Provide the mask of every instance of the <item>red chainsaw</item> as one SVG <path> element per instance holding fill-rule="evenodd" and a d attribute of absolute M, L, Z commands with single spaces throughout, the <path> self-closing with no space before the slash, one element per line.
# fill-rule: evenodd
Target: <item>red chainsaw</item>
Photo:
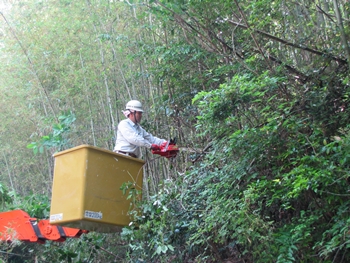
<path fill-rule="evenodd" d="M 152 154 L 157 154 L 167 158 L 175 158 L 179 151 L 178 145 L 177 147 L 176 142 L 176 138 L 172 139 L 171 139 L 168 141 L 163 145 L 161 145 L 159 150 L 152 150 Z"/>

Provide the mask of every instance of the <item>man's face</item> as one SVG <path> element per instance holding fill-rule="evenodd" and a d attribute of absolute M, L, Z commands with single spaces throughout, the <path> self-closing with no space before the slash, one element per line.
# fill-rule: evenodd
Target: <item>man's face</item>
<path fill-rule="evenodd" d="M 137 123 L 140 123 L 142 118 L 142 112 L 136 111 L 135 115 L 135 119 Z"/>

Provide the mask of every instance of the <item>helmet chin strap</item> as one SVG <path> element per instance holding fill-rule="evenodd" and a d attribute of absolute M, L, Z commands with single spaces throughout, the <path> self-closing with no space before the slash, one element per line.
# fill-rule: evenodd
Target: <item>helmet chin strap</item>
<path fill-rule="evenodd" d="M 139 124 L 138 123 L 136 116 L 136 111 L 133 112 L 134 116 L 135 124 Z"/>
<path fill-rule="evenodd" d="M 134 118 L 134 123 L 137 124 L 138 124 L 138 121 L 136 117 L 136 110 L 135 110 L 132 112 L 130 113 L 133 114 Z"/>

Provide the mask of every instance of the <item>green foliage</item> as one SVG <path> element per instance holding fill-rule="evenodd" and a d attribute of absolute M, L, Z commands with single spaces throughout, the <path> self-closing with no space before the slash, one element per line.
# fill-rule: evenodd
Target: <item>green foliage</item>
<path fill-rule="evenodd" d="M 15 193 L 11 191 L 11 193 L 8 189 L 7 186 L 1 183 L 0 184 L 0 193 L 1 209 L 4 210 L 7 205 L 11 205 L 14 201 Z"/>
<path fill-rule="evenodd" d="M 273 103 L 276 99 L 274 94 L 278 91 L 278 82 L 282 80 L 275 78 L 268 77 L 267 72 L 258 78 L 250 75 L 235 75 L 229 83 L 222 84 L 219 88 L 212 91 L 202 91 L 197 94 L 191 102 L 198 104 L 198 107 L 201 112 L 198 117 L 197 130 L 200 136 L 204 136 L 209 133 L 219 137 L 226 135 L 226 131 L 231 131 L 231 127 L 241 133 L 240 128 L 247 127 L 256 127 L 263 124 L 265 120 L 268 121 L 273 121 L 278 118 L 278 112 L 276 112 L 276 116 L 270 115 L 273 106 L 266 103 Z M 245 114 L 246 110 L 251 110 L 251 114 Z M 254 104 L 254 109 L 250 106 Z"/>
<path fill-rule="evenodd" d="M 181 259 L 185 258 L 186 246 L 182 233 L 187 228 L 187 224 L 183 220 L 182 210 L 179 203 L 175 198 L 178 194 L 176 183 L 169 180 L 162 186 L 162 190 L 140 205 L 141 214 L 134 214 L 134 222 L 127 228 L 123 228 L 121 235 L 122 239 L 128 242 L 131 250 L 128 256 L 132 261 L 137 260 L 141 260 L 153 262 L 155 261 L 166 262 L 166 258 L 171 257 L 175 254 L 176 262 L 182 262 Z M 175 250 L 175 246 L 183 248 L 180 250 Z"/>
<path fill-rule="evenodd" d="M 349 229 L 350 225 L 349 214 L 349 201 L 348 201 L 338 207 L 337 212 L 332 221 L 331 227 L 324 232 L 321 240 L 315 244 L 315 248 L 319 250 L 320 255 L 329 258 L 334 254 L 337 255 L 343 251 L 347 251 L 347 253 L 342 255 L 342 259 L 349 255 L 348 249 L 350 248 L 349 241 L 349 234 L 350 236 Z"/>
<path fill-rule="evenodd" d="M 236 77 L 233 85 L 223 85 L 217 90 L 201 93 L 194 99 L 201 111 L 198 121 L 197 129 L 201 130 L 200 136 L 209 134 L 213 136 L 213 150 L 207 156 L 203 165 L 192 172 L 201 178 L 194 180 L 197 200 L 201 200 L 204 211 L 199 222 L 201 229 L 194 237 L 203 245 L 208 235 L 215 241 L 223 242 L 220 233 L 230 233 L 239 231 L 240 236 L 233 236 L 255 262 L 267 262 L 277 257 L 278 262 L 296 262 L 303 260 L 310 262 L 318 262 L 326 253 L 330 253 L 332 245 L 337 246 L 342 257 L 347 257 L 346 241 L 338 238 L 345 232 L 337 225 L 327 231 L 330 217 L 329 211 L 344 211 L 342 204 L 347 203 L 348 195 L 347 172 L 349 168 L 346 162 L 349 154 L 348 145 L 348 133 L 345 126 L 345 137 L 336 137 L 330 141 L 325 137 L 322 126 L 310 116 L 304 115 L 301 105 L 288 103 L 275 96 L 259 81 L 263 78 L 244 78 Z M 337 234 L 332 241 L 325 242 L 324 254 L 319 254 L 320 258 L 314 259 L 307 252 L 310 247 L 319 244 L 321 236 L 325 237 L 331 231 Z M 267 102 L 276 101 L 281 102 L 275 110 L 263 105 Z M 233 223 L 230 220 L 232 211 L 238 214 Z M 233 205 L 226 212 L 224 208 L 226 203 Z M 252 222 L 260 222 L 255 231 Z M 244 87 L 254 87 L 254 94 Z M 332 253 L 335 259 L 339 257 L 338 253 Z M 264 82 L 269 83 L 274 80 L 267 80 L 265 75 Z M 264 93 L 259 92 L 259 86 L 263 87 Z M 238 104 L 240 111 L 234 111 Z M 241 129 L 234 130 L 230 127 L 237 127 Z M 212 231 L 219 227 L 219 232 Z M 210 216 L 212 213 L 220 216 Z M 242 236 L 251 241 L 246 241 Z M 224 218 L 221 222 L 218 218 Z"/>
<path fill-rule="evenodd" d="M 76 119 L 75 115 L 71 112 L 67 112 L 67 113 L 58 117 L 59 123 L 52 126 L 53 132 L 48 135 L 42 136 L 39 142 L 33 142 L 27 145 L 27 149 L 33 149 L 34 154 L 43 153 L 45 149 L 49 149 L 53 148 L 59 151 L 66 149 L 70 147 L 68 136 L 72 125 Z"/>
<path fill-rule="evenodd" d="M 315 224 L 320 221 L 320 215 L 316 215 L 318 214 L 304 211 L 300 211 L 300 216 L 292 220 L 292 222 L 286 225 L 282 226 L 276 231 L 275 238 L 274 242 L 278 248 L 278 255 L 277 262 L 298 262 L 302 260 L 305 260 L 309 262 L 313 262 L 312 256 L 302 253 L 298 254 L 298 250 L 308 249 L 308 245 L 313 241 L 312 235 L 315 234 L 314 229 Z"/>
<path fill-rule="evenodd" d="M 26 196 L 22 197 L 20 196 L 16 196 L 16 201 L 8 204 L 6 207 L 6 211 L 11 210 L 20 209 L 26 212 L 32 217 L 40 219 L 44 219 L 49 217 L 50 207 L 50 201 L 48 196 L 44 194 L 40 194 L 36 193 L 37 194 L 33 194 Z"/>

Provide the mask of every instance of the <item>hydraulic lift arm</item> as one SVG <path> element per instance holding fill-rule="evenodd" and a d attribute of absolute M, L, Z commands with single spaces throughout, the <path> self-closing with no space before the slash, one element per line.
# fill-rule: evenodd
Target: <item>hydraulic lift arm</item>
<path fill-rule="evenodd" d="M 14 240 L 18 240 L 30 242 L 35 242 L 43 244 L 47 240 L 51 240 L 57 242 L 64 242 L 68 238 L 78 238 L 84 233 L 88 233 L 88 231 L 84 230 L 66 227 L 50 225 L 49 220 L 38 220 L 35 218 L 31 218 L 27 213 L 22 210 L 14 210 L 12 211 L 4 212 L 0 213 L 0 240 L 6 241 L 10 242 Z"/>

